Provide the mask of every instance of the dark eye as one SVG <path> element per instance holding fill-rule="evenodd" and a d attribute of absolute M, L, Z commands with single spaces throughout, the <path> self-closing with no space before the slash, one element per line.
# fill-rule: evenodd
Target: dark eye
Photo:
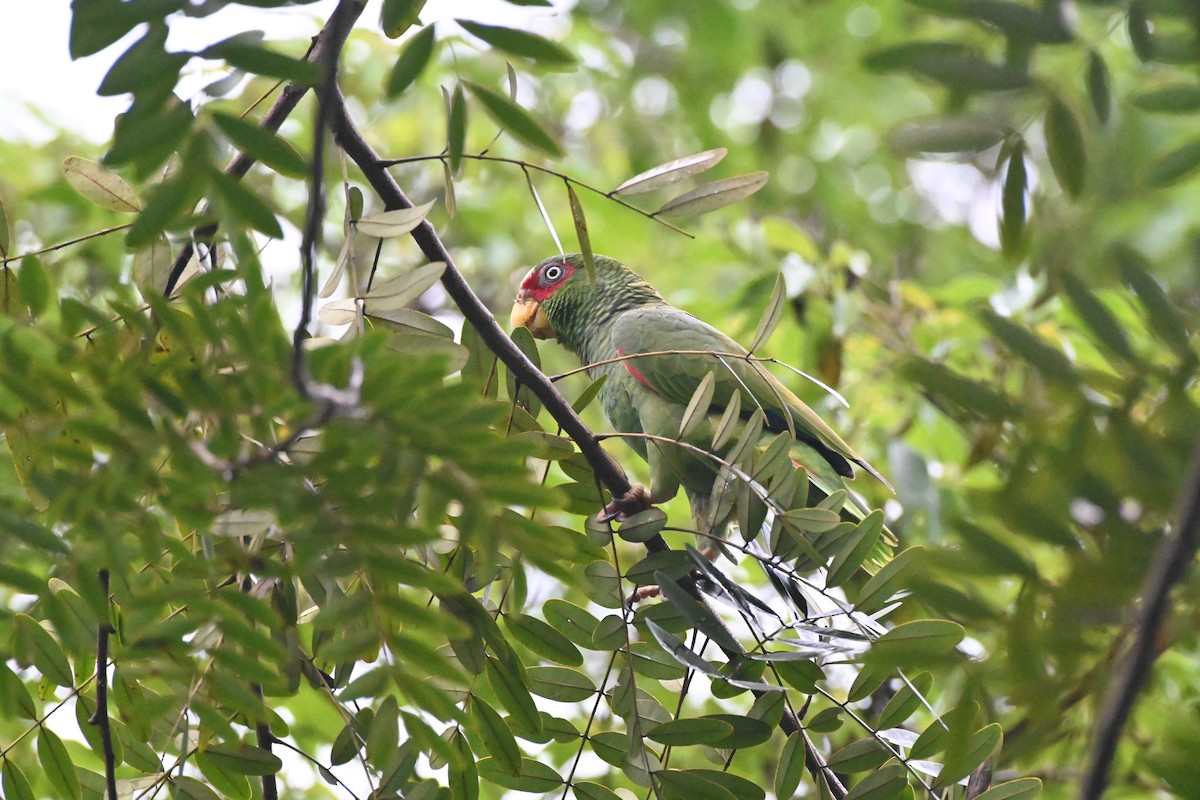
<path fill-rule="evenodd" d="M 561 279 L 564 273 L 564 268 L 558 264 L 550 264 L 545 267 L 542 272 L 543 284 L 551 284 Z"/>

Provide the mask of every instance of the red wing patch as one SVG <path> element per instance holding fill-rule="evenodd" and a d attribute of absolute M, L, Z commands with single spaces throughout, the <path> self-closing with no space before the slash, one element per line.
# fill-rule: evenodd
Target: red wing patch
<path fill-rule="evenodd" d="M 640 383 L 648 388 L 652 388 L 644 376 L 633 364 L 632 360 L 625 360 L 623 363 L 628 372 Z M 617 352 L 620 357 L 625 357 L 626 355 L 622 349 L 618 347 Z"/>

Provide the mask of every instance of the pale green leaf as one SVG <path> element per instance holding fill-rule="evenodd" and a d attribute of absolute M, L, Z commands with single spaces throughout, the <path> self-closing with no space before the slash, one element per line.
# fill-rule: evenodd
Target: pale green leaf
<path fill-rule="evenodd" d="M 93 161 L 76 156 L 69 156 L 63 162 L 62 169 L 67 182 L 82 196 L 105 209 L 122 212 L 138 212 L 142 206 L 132 188 L 121 176 Z"/>

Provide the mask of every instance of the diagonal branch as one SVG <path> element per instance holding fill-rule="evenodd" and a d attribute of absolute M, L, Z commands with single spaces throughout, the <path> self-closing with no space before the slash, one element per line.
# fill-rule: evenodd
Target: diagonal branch
<path fill-rule="evenodd" d="M 497 323 L 494 316 L 469 286 L 430 223 L 424 220 L 411 234 L 426 257 L 431 261 L 445 262 L 446 268 L 441 279 L 444 288 L 486 345 L 510 370 L 521 385 L 528 387 L 579 448 L 598 478 L 614 496 L 624 496 L 631 488 L 623 469 L 602 448 L 593 433 L 549 380 L 519 349 Z M 414 207 L 412 203 L 385 167 L 385 162 L 365 140 L 348 111 L 341 96 L 330 107 L 331 121 L 340 145 L 361 170 L 388 210 Z M 666 549 L 666 544 L 660 538 L 658 549 Z"/>
<path fill-rule="evenodd" d="M 1146 578 L 1142 593 L 1143 604 L 1136 627 L 1136 638 L 1110 686 L 1098 715 L 1094 736 L 1094 749 L 1080 788 L 1079 800 L 1099 800 L 1103 794 L 1121 733 L 1138 693 L 1149 676 L 1157 652 L 1158 640 L 1169 609 L 1169 591 L 1183 576 L 1195 557 L 1200 540 L 1200 441 L 1193 452 L 1190 466 L 1181 487 L 1175 522 L 1170 534 L 1160 543 Z"/>

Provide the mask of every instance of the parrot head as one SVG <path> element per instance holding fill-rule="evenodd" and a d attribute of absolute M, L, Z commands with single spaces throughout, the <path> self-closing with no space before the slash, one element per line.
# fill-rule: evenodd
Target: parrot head
<path fill-rule="evenodd" d="M 589 281 L 582 254 L 574 253 L 547 258 L 532 268 L 522 279 L 510 317 L 512 328 L 527 327 L 535 337 L 543 339 L 557 338 L 571 349 L 578 350 L 584 338 L 612 314 L 647 303 L 663 302 L 661 296 L 640 277 L 614 259 L 599 255 L 594 256 L 596 281 Z"/>

